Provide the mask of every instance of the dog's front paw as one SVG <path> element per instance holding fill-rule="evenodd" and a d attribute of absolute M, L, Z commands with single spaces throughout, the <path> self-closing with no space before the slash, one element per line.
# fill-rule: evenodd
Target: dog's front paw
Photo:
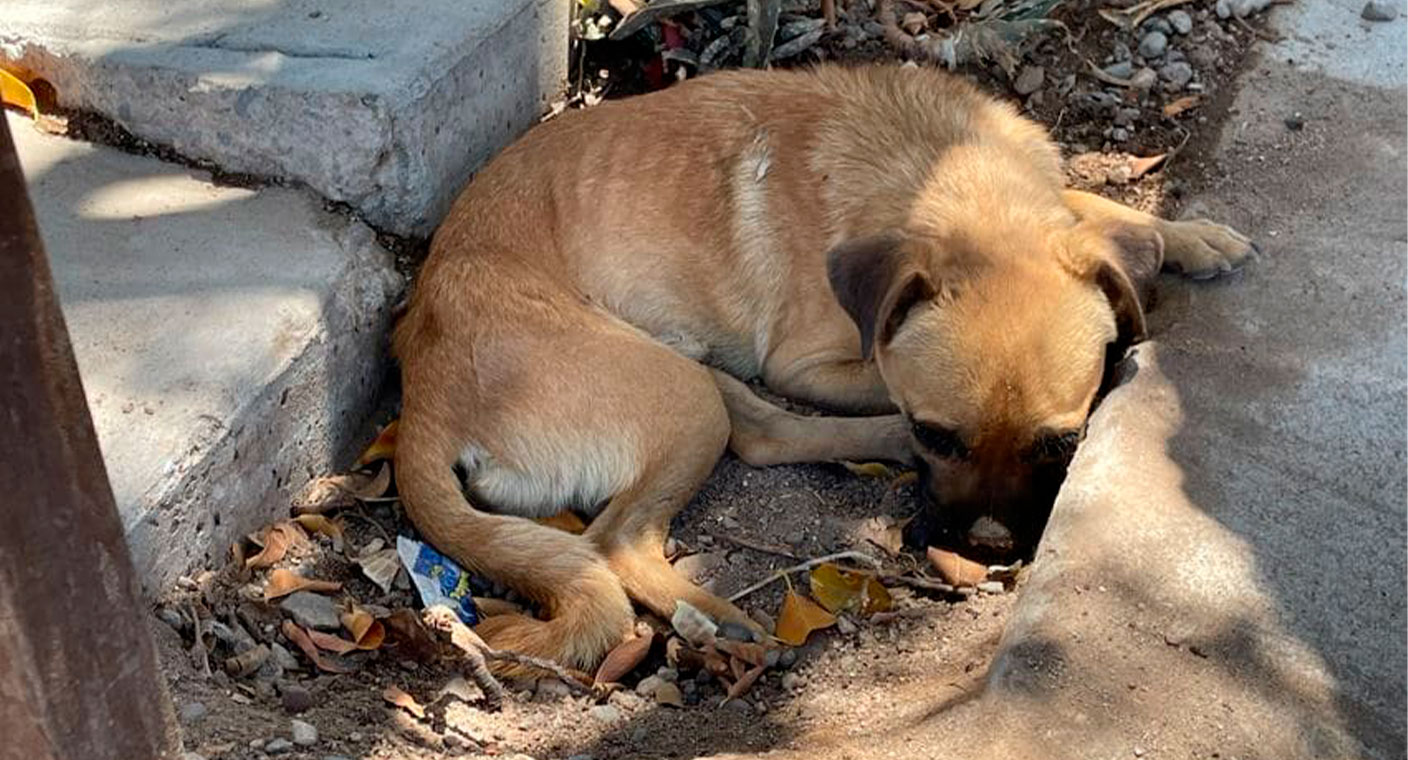
<path fill-rule="evenodd" d="M 1239 269 L 1259 251 L 1250 239 L 1230 227 L 1204 219 L 1166 222 L 1161 230 L 1165 244 L 1165 267 L 1194 279 L 1209 279 Z"/>

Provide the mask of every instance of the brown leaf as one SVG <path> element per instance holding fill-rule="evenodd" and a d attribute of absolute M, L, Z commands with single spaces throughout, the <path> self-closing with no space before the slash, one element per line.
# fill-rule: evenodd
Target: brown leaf
<path fill-rule="evenodd" d="M 911 12 L 904 15 L 901 24 L 907 33 L 914 35 L 918 35 L 926 28 L 927 22 L 927 18 L 923 12 Z"/>
<path fill-rule="evenodd" d="M 373 650 L 379 648 L 385 639 L 385 630 L 381 623 L 375 620 L 369 612 L 359 607 L 354 607 L 351 611 L 343 613 L 340 617 L 343 627 L 352 635 L 357 647 L 364 650 Z"/>
<path fill-rule="evenodd" d="M 301 514 L 292 519 L 309 532 L 324 535 L 331 539 L 336 551 L 341 552 L 343 547 L 345 525 L 342 519 L 332 519 L 320 514 Z"/>
<path fill-rule="evenodd" d="M 293 622 L 285 620 L 281 629 L 285 637 L 295 644 L 314 664 L 318 669 L 331 673 L 351 673 L 352 669 L 341 663 L 323 656 L 305 631 Z"/>
<path fill-rule="evenodd" d="M 802 646 L 812 631 L 826 628 L 836 623 L 835 616 L 811 600 L 789 589 L 785 596 L 778 616 L 775 636 L 783 642 L 793 646 Z"/>
<path fill-rule="evenodd" d="M 300 528 L 290 521 L 279 521 L 266 528 L 259 540 L 263 550 L 246 560 L 246 568 L 257 568 L 270 567 L 283 559 L 289 549 L 303 544 L 306 540 L 306 536 Z"/>
<path fill-rule="evenodd" d="M 748 670 L 729 688 L 724 703 L 742 696 L 748 691 L 766 669 L 765 666 L 756 666 Z"/>
<path fill-rule="evenodd" d="M 565 510 L 549 517 L 537 518 L 536 522 L 540 524 L 574 534 L 579 535 L 585 532 L 587 526 L 577 514 L 569 510 Z"/>
<path fill-rule="evenodd" d="M 409 694 L 395 685 L 389 685 L 382 691 L 382 697 L 386 702 L 406 710 L 419 719 L 424 719 L 426 713 L 424 708 Z"/>
<path fill-rule="evenodd" d="M 1148 157 L 1141 157 L 1133 159 L 1130 165 L 1131 171 L 1130 176 L 1131 180 L 1136 180 L 1162 167 L 1168 156 L 1167 153 Z"/>
<path fill-rule="evenodd" d="M 363 451 L 354 464 L 354 469 L 360 469 L 374 462 L 394 458 L 397 436 L 398 420 L 392 420 L 386 427 L 382 428 L 376 439 Z"/>
<path fill-rule="evenodd" d="M 310 639 L 318 648 L 338 654 L 346 654 L 358 649 L 358 645 L 354 642 L 347 640 L 335 635 L 309 628 L 306 632 Z"/>
<path fill-rule="evenodd" d="M 869 573 L 843 569 L 833 563 L 828 562 L 814 568 L 810 574 L 811 594 L 828 612 L 835 613 L 847 610 L 867 615 L 889 609 L 892 603 L 890 593 Z"/>
<path fill-rule="evenodd" d="M 381 497 L 390 487 L 391 473 L 389 464 L 383 462 L 375 473 L 360 471 L 318 478 L 310 482 L 295 502 L 293 509 L 295 515 L 322 514 L 333 510 L 354 506 L 357 501 Z"/>
<path fill-rule="evenodd" d="M 938 572 L 944 581 L 956 587 L 963 586 L 973 586 L 987 579 L 987 567 L 950 551 L 930 547 L 927 551 L 927 556 L 931 564 Z"/>
<path fill-rule="evenodd" d="M 627 638 L 610 651 L 599 666 L 593 679 L 596 684 L 615 683 L 635 669 L 648 654 L 652 646 L 653 636 L 646 635 Z"/>
<path fill-rule="evenodd" d="M 355 560 L 366 577 L 371 580 L 385 593 L 390 592 L 396 576 L 401 567 L 399 556 L 395 547 L 378 548 L 358 556 Z M 380 547 L 380 539 L 375 539 L 373 545 Z"/>
<path fill-rule="evenodd" d="M 683 696 L 681 690 L 675 683 L 668 682 L 664 682 L 655 690 L 654 697 L 657 703 L 680 708 L 684 707 Z"/>
<path fill-rule="evenodd" d="M 748 642 L 741 642 L 720 638 L 715 641 L 715 648 L 752 666 L 764 665 L 766 661 L 767 649 L 759 644 Z"/>
<path fill-rule="evenodd" d="M 1190 95 L 1179 98 L 1164 105 L 1162 110 L 1164 117 L 1169 118 L 1175 117 L 1184 112 L 1200 105 L 1201 100 L 1201 96 L 1197 95 Z"/>
<path fill-rule="evenodd" d="M 270 601 L 301 590 L 305 590 L 323 593 L 338 592 L 343 585 L 339 582 L 302 577 L 291 570 L 279 568 L 271 571 L 264 592 L 264 601 Z"/>

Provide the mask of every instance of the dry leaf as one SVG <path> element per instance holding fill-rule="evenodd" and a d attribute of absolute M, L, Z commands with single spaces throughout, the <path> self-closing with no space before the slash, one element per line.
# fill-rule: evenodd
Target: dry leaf
<path fill-rule="evenodd" d="M 655 690 L 654 697 L 657 703 L 680 708 L 684 707 L 683 696 L 681 690 L 675 683 L 668 682 L 664 682 Z"/>
<path fill-rule="evenodd" d="M 385 633 L 384 627 L 367 611 L 359 607 L 355 607 L 349 612 L 343 613 L 340 617 L 343 627 L 351 634 L 359 649 L 372 650 L 379 648 L 384 641 Z"/>
<path fill-rule="evenodd" d="M 937 570 L 944 581 L 956 587 L 963 586 L 973 586 L 987 579 L 987 570 L 986 566 L 950 551 L 929 547 L 926 554 L 933 567 Z"/>
<path fill-rule="evenodd" d="M 730 700 L 738 698 L 745 694 L 757 680 L 766 668 L 763 666 L 756 666 L 745 672 L 733 685 L 729 687 L 726 697 L 721 704 L 726 703 Z"/>
<path fill-rule="evenodd" d="M 380 621 L 389 633 L 398 653 L 416 661 L 427 662 L 439 656 L 440 646 L 434 637 L 424 626 L 419 616 L 412 610 L 403 608 L 396 610 Z"/>
<path fill-rule="evenodd" d="M 280 568 L 271 571 L 264 592 L 264 601 L 270 601 L 301 590 L 305 590 L 323 593 L 338 592 L 342 586 L 339 582 L 307 578 L 287 569 Z"/>
<path fill-rule="evenodd" d="M 789 589 L 785 596 L 777 620 L 775 636 L 783 642 L 793 646 L 802 646 L 812 631 L 823 629 L 835 624 L 836 617 L 811 600 Z"/>
<path fill-rule="evenodd" d="M 290 521 L 280 521 L 268 527 L 258 540 L 263 550 L 246 560 L 246 568 L 270 567 L 282 559 L 290 548 L 301 545 L 306 540 L 306 536 L 299 527 Z"/>
<path fill-rule="evenodd" d="M 1164 153 L 1153 156 L 1136 158 L 1132 160 L 1130 165 L 1131 171 L 1130 176 L 1131 180 L 1136 180 L 1160 168 L 1166 161 L 1168 154 Z"/>
<path fill-rule="evenodd" d="M 293 520 L 310 532 L 325 535 L 333 541 L 335 551 L 342 552 L 345 526 L 341 519 L 334 520 L 320 514 L 300 514 Z"/>
<path fill-rule="evenodd" d="M 685 640 L 696 646 L 710 646 L 714 641 L 718 626 L 704 613 L 683 600 L 677 600 L 676 609 L 671 619 L 671 625 Z"/>
<path fill-rule="evenodd" d="M 359 457 L 354 464 L 354 469 L 360 469 L 373 462 L 392 459 L 395 453 L 397 436 L 398 420 L 392 420 L 386 427 L 382 428 L 377 437 Z"/>
<path fill-rule="evenodd" d="M 1199 95 L 1189 95 L 1177 99 L 1164 105 L 1162 110 L 1165 118 L 1173 118 L 1186 111 L 1196 107 L 1200 104 L 1201 98 Z"/>
<path fill-rule="evenodd" d="M 749 642 L 741 642 L 720 638 L 715 641 L 715 648 L 750 665 L 756 666 L 766 664 L 767 649 L 761 645 Z"/>
<path fill-rule="evenodd" d="M 889 593 L 870 573 L 843 569 L 832 563 L 825 563 L 814 568 L 810 574 L 811 592 L 814 599 L 829 612 L 857 611 L 864 615 L 868 615 L 889 609 L 893 602 Z"/>
<path fill-rule="evenodd" d="M 420 720 L 425 718 L 425 709 L 409 694 L 395 685 L 389 685 L 382 691 L 382 697 L 386 702 L 406 710 Z"/>
<path fill-rule="evenodd" d="M 331 673 L 351 673 L 352 669 L 337 661 L 324 657 L 310 638 L 307 632 L 291 621 L 285 620 L 281 629 L 285 637 L 294 643 L 314 664 L 318 669 Z"/>
<path fill-rule="evenodd" d="M 362 554 L 355 560 L 366 577 L 376 584 L 385 593 L 389 593 L 401 565 L 397 550 L 393 546 Z"/>
<path fill-rule="evenodd" d="M 233 677 L 243 677 L 251 675 L 258 670 L 271 655 L 271 650 L 266 645 L 260 644 L 255 647 L 237 655 L 227 658 L 224 663 L 224 668 L 227 674 Z"/>
<path fill-rule="evenodd" d="M 540 524 L 574 534 L 579 535 L 585 531 L 587 526 L 578 515 L 570 510 L 567 510 L 548 517 L 535 519 Z"/>
<path fill-rule="evenodd" d="M 594 678 L 596 685 L 616 682 L 633 670 L 643 661 L 650 651 L 653 640 L 652 635 L 642 635 L 625 639 L 608 653 L 596 671 Z"/>
<path fill-rule="evenodd" d="M 22 109 L 33 119 L 39 119 L 37 100 L 29 86 L 15 75 L 0 68 L 0 101 L 5 105 Z"/>
<path fill-rule="evenodd" d="M 842 460 L 840 463 L 855 476 L 888 479 L 893 478 L 895 474 L 891 467 L 879 462 L 871 462 L 859 463 Z"/>
<path fill-rule="evenodd" d="M 312 642 L 320 649 L 339 654 L 346 654 L 358 649 L 358 645 L 354 642 L 347 640 L 335 635 L 309 628 L 306 632 Z"/>
<path fill-rule="evenodd" d="M 360 471 L 318 478 L 310 482 L 295 502 L 292 510 L 296 515 L 321 514 L 334 510 L 353 506 L 359 501 L 381 497 L 390 488 L 391 474 L 389 465 L 383 462 L 375 474 Z"/>
<path fill-rule="evenodd" d="M 918 35 L 926 28 L 927 22 L 927 18 L 923 12 L 911 12 L 904 15 L 901 24 L 905 31 L 911 35 Z"/>

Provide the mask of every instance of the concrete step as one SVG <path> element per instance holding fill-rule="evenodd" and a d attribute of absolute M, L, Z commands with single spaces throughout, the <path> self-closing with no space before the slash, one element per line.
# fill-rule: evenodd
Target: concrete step
<path fill-rule="evenodd" d="M 437 0 L 251 3 L 240 0 L 203 0 L 195 3 L 137 0 L 98 4 L 80 0 L 8 0 L 0 17 L 0 59 L 32 70 L 54 86 L 62 105 L 104 114 L 142 138 L 233 171 L 302 181 L 328 199 L 348 203 L 376 227 L 400 234 L 428 234 L 472 171 L 539 118 L 565 81 L 569 2 L 558 0 Z"/>
<path fill-rule="evenodd" d="M 389 368 L 385 343 L 391 308 L 404 287 L 401 278 L 367 226 L 324 210 L 324 202 L 306 190 L 219 188 L 202 172 L 36 132 L 29 120 L 8 115 L 46 246 L 108 472 L 139 575 L 151 592 L 165 588 L 190 567 L 222 558 L 234 538 L 287 511 L 290 497 L 311 477 L 345 465 L 366 431 L 365 420 Z"/>

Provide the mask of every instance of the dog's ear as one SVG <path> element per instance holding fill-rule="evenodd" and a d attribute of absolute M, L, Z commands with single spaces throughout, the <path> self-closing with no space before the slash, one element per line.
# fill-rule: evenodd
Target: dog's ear
<path fill-rule="evenodd" d="M 1164 257 L 1164 243 L 1161 235 L 1151 226 L 1116 223 L 1086 223 L 1077 228 L 1074 246 L 1076 255 L 1072 264 L 1077 273 L 1092 280 L 1107 297 L 1115 316 L 1119 345 L 1124 347 L 1142 341 L 1147 335 L 1144 312 L 1152 299 L 1154 285 Z"/>
<path fill-rule="evenodd" d="M 855 323 L 860 333 L 862 356 L 867 359 L 873 356 L 875 344 L 888 342 L 913 307 L 935 295 L 933 283 L 906 250 L 904 237 L 893 233 L 854 239 L 838 245 L 829 252 L 827 258 L 829 283 L 838 301 Z"/>

